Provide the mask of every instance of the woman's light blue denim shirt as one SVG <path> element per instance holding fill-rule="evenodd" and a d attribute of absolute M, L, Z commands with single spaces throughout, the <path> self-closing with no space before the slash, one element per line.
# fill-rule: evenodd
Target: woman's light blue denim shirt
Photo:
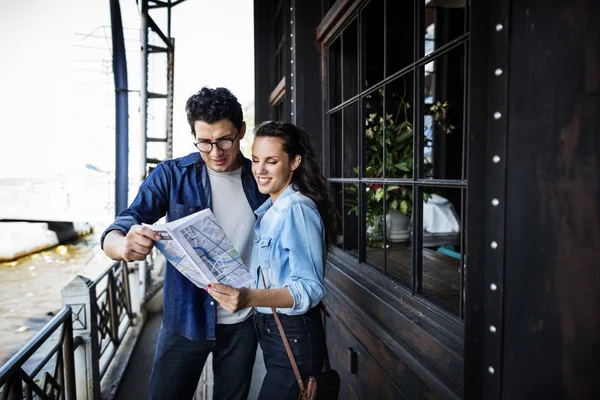
<path fill-rule="evenodd" d="M 255 211 L 258 218 L 254 228 L 256 235 L 252 258 L 251 273 L 255 281 L 254 288 L 264 289 L 260 271 L 264 273 L 266 284 L 269 289 L 287 287 L 294 301 L 293 308 L 277 308 L 278 313 L 290 315 L 299 315 L 318 305 L 325 294 L 324 279 L 324 269 L 326 253 L 324 225 L 315 203 L 290 185 L 278 197 L 275 204 L 269 199 Z M 257 307 L 256 310 L 262 313 L 272 313 L 271 307 Z"/>

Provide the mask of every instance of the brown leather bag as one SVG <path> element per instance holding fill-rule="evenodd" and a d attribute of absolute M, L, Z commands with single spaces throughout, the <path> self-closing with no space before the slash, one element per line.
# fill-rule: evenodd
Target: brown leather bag
<path fill-rule="evenodd" d="M 340 376 L 335 370 L 331 369 L 327 353 L 325 355 L 325 370 L 313 376 L 310 376 L 303 382 L 294 357 L 280 320 L 274 307 L 271 307 L 272 312 L 279 330 L 281 337 L 300 389 L 298 400 L 337 400 L 340 388 Z M 265 289 L 267 289 L 265 279 L 263 274 L 262 278 Z"/>

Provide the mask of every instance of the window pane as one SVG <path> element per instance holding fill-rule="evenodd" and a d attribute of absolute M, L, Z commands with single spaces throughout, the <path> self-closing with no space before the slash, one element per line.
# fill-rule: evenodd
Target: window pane
<path fill-rule="evenodd" d="M 341 151 L 343 160 L 343 177 L 346 178 L 358 177 L 358 148 L 359 136 L 358 115 L 358 102 L 355 102 L 343 109 L 343 142 L 336 142 L 336 151 Z"/>
<path fill-rule="evenodd" d="M 358 37 L 357 20 L 355 19 L 344 31 L 342 34 L 342 47 L 343 51 L 342 56 L 342 73 L 343 81 L 342 88 L 344 101 L 349 99 L 358 94 Z"/>
<path fill-rule="evenodd" d="M 384 0 L 372 0 L 362 12 L 363 21 L 362 25 L 363 43 L 363 57 L 362 62 L 364 73 L 363 88 L 369 88 L 381 81 L 384 77 Z"/>
<path fill-rule="evenodd" d="M 463 211 L 462 205 L 464 189 L 455 188 L 423 187 L 423 247 L 422 258 L 423 262 L 422 277 L 422 294 L 429 298 L 442 307 L 458 315 L 460 303 L 460 265 L 464 250 L 461 246 L 461 222 Z"/>
<path fill-rule="evenodd" d="M 424 173 L 424 178 L 449 179 L 461 179 L 463 175 L 463 120 L 465 83 L 464 78 L 464 46 L 459 46 L 445 55 L 425 65 L 422 70 L 424 78 L 424 116 L 423 125 L 425 138 L 423 143 Z"/>
<path fill-rule="evenodd" d="M 383 126 L 382 122 L 383 114 L 383 88 L 377 92 L 370 94 L 363 98 L 364 133 L 363 134 L 364 164 L 364 176 L 368 178 L 383 178 Z"/>
<path fill-rule="evenodd" d="M 330 177 L 338 178 L 342 178 L 342 162 L 344 150 L 342 144 L 342 120 L 343 110 L 340 110 L 330 115 L 329 119 L 330 125 L 329 129 L 330 149 L 329 153 L 330 159 Z"/>
<path fill-rule="evenodd" d="M 388 274 L 410 287 L 412 272 L 412 237 L 411 230 L 412 208 L 412 187 L 409 185 L 386 185 L 386 191 L 387 195 L 386 232 L 387 241 L 388 245 L 387 250 L 387 263 L 386 268 Z M 394 198 L 405 198 L 410 206 L 404 213 L 399 209 L 395 209 L 390 206 Z"/>
<path fill-rule="evenodd" d="M 386 232 L 383 208 L 383 203 L 384 185 L 371 183 L 364 185 L 364 193 L 366 216 L 365 224 L 366 232 L 366 262 L 383 271 L 384 269 L 385 257 L 384 246 L 386 243 L 385 236 Z"/>
<path fill-rule="evenodd" d="M 274 64 L 275 66 L 275 70 L 271 80 L 271 86 L 274 88 L 285 75 L 285 62 L 284 51 L 285 44 L 284 13 L 282 1 L 280 1 L 273 4 L 274 10 L 273 42 L 272 44 L 275 56 Z"/>
<path fill-rule="evenodd" d="M 414 60 L 414 2 L 410 1 L 387 1 L 387 11 L 386 15 L 387 21 L 387 51 L 386 55 L 387 59 L 387 71 L 386 76 L 389 76 L 410 65 Z"/>
<path fill-rule="evenodd" d="M 344 201 L 344 191 L 342 183 L 330 183 L 330 192 L 336 206 L 337 213 L 341 216 L 345 216 Z M 341 218 L 340 235 L 336 244 L 337 248 L 343 249 L 343 245 L 344 241 L 343 239 L 344 225 L 344 218 Z"/>
<path fill-rule="evenodd" d="M 272 108 L 272 120 L 277 121 L 285 121 L 286 119 L 285 106 L 286 103 L 285 94 L 280 101 Z"/>
<path fill-rule="evenodd" d="M 432 52 L 465 33 L 465 8 L 464 4 L 466 0 L 448 0 L 440 1 L 424 0 L 425 4 L 423 27 L 426 29 L 422 37 L 424 48 L 424 56 Z"/>
<path fill-rule="evenodd" d="M 405 179 L 413 179 L 413 174 L 414 155 L 413 146 L 413 126 L 412 122 L 413 114 L 411 102 L 412 102 L 413 83 L 412 72 L 395 80 L 386 86 L 385 91 L 386 98 L 385 135 L 385 169 L 384 174 L 386 178 Z M 382 117 L 373 122 L 374 126 L 374 132 L 381 136 L 381 142 L 383 142 Z M 392 199 L 392 208 L 397 209 L 401 206 Z"/>
<path fill-rule="evenodd" d="M 333 108 L 342 102 L 342 60 L 341 55 L 342 53 L 341 35 L 330 45 L 328 54 L 329 70 L 329 108 Z"/>
<path fill-rule="evenodd" d="M 358 258 L 359 229 L 358 204 L 358 197 L 359 185 L 358 184 L 344 184 L 344 211 L 341 215 L 343 220 L 343 240 L 342 247 L 344 251 Z"/>

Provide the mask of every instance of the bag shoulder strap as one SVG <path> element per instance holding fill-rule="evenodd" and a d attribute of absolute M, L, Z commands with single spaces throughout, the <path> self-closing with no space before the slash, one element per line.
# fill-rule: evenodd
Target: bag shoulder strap
<path fill-rule="evenodd" d="M 289 359 L 293 369 L 298 384 L 300 389 L 301 393 L 305 393 L 305 388 L 293 354 L 286 336 L 280 320 L 275 308 L 271 307 L 272 312 L 279 330 L 285 348 Z M 266 282 L 261 270 L 261 272 L 264 288 L 267 289 Z"/>

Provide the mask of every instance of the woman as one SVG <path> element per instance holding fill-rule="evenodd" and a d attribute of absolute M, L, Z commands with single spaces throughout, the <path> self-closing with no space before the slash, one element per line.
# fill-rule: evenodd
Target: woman
<path fill-rule="evenodd" d="M 324 267 L 327 249 L 336 240 L 337 212 L 330 198 L 326 181 L 321 172 L 314 148 L 307 134 L 291 123 L 264 122 L 256 129 L 252 158 L 252 169 L 260 191 L 271 197 L 255 211 L 258 217 L 255 227 L 256 238 L 252 257 L 251 272 L 255 280 L 252 288 L 237 289 L 218 284 L 210 284 L 207 290 L 227 311 L 234 312 L 247 307 L 255 307 L 254 321 L 265 362 L 266 374 L 258 399 L 298 399 L 299 388 L 270 307 L 276 308 L 303 380 L 322 370 L 326 349 L 320 312 L 317 306 L 325 294 L 324 279 Z M 263 278 L 268 289 L 264 289 Z"/>

